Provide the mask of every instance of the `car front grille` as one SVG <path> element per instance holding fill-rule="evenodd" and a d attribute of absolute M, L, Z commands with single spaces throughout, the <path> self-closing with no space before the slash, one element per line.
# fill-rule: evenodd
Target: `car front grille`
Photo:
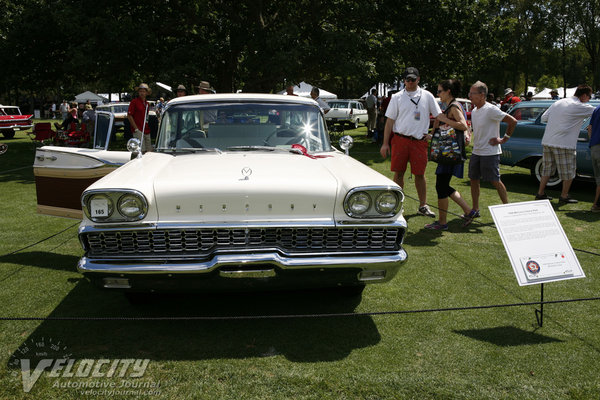
<path fill-rule="evenodd" d="M 82 239 L 89 256 L 148 255 L 176 255 L 180 254 L 195 255 L 205 255 L 217 250 L 232 250 L 277 248 L 284 252 L 295 253 L 329 252 L 380 251 L 394 251 L 400 249 L 403 232 L 403 228 L 360 227 L 362 228 L 275 228 L 221 229 L 170 229 L 127 231 L 105 231 L 82 233 Z"/>

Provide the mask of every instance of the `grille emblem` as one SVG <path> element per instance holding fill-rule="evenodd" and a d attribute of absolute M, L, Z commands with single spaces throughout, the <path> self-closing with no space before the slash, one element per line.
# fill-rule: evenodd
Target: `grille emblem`
<path fill-rule="evenodd" d="M 249 178 L 252 173 L 252 171 L 250 167 L 246 167 L 242 168 L 241 172 L 244 177 L 243 180 L 249 180 Z"/>

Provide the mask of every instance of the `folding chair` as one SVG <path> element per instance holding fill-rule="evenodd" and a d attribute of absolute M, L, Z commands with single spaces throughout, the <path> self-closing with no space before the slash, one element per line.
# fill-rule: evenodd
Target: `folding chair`
<path fill-rule="evenodd" d="M 51 124 L 46 122 L 42 123 L 38 123 L 34 124 L 33 131 L 28 133 L 29 136 L 34 143 L 37 142 L 41 145 L 48 141 L 54 141 L 56 137 L 56 132 L 51 129 Z"/>

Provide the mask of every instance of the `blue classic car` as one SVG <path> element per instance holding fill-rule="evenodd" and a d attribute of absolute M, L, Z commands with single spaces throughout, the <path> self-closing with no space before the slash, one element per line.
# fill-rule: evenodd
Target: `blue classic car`
<path fill-rule="evenodd" d="M 541 115 L 555 102 L 551 100 L 544 101 L 525 101 L 517 103 L 507 112 L 518 120 L 517 125 L 510 140 L 502 145 L 501 164 L 529 168 L 532 176 L 539 182 L 541 177 L 542 157 L 543 152 L 541 143 L 546 125 L 540 121 Z M 589 118 L 583 121 L 577 145 L 577 176 L 581 178 L 593 177 L 593 173 L 587 129 Z M 547 184 L 551 187 L 559 185 L 561 181 L 556 173 Z M 506 123 L 501 123 L 500 130 L 500 137 L 502 137 L 506 129 Z M 600 105 L 600 100 L 594 100 L 589 103 L 595 106 Z"/>

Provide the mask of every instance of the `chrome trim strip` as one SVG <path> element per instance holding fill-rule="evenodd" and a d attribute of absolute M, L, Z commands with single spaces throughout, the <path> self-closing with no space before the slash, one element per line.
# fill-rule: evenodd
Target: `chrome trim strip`
<path fill-rule="evenodd" d="M 177 229 L 181 230 L 192 229 L 243 229 L 272 228 L 324 228 L 366 228 L 370 227 L 377 228 L 407 228 L 407 222 L 403 219 L 397 219 L 392 221 L 370 221 L 366 220 L 352 221 L 340 221 L 328 223 L 318 222 L 287 222 L 283 226 L 281 222 L 254 222 L 245 224 L 241 224 L 236 220 L 236 224 L 226 223 L 208 223 L 186 224 L 178 224 L 154 222 L 149 222 L 133 225 L 114 222 L 108 222 L 105 224 L 88 225 L 80 227 L 79 234 L 86 233 L 93 233 L 105 231 L 120 231 L 151 230 L 149 229 L 164 230 Z"/>
<path fill-rule="evenodd" d="M 149 255 L 143 254 L 134 254 L 130 255 L 124 254 L 120 254 L 113 256 L 104 255 L 88 257 L 91 260 L 102 260 L 110 263 L 134 261 L 144 263 L 154 263 L 158 261 L 163 262 L 169 261 L 170 262 L 202 262 L 217 255 L 239 254 L 254 253 L 259 254 L 273 252 L 285 257 L 316 257 L 365 256 L 378 257 L 397 253 L 397 250 L 368 250 L 346 251 L 330 251 L 292 252 L 284 251 L 278 248 L 272 247 L 250 247 L 226 250 L 217 250 L 205 253 L 185 254 L 181 253 L 169 254 L 169 255 L 157 253 Z"/>
<path fill-rule="evenodd" d="M 386 280 L 392 279 L 402 263 L 407 259 L 407 255 L 403 248 L 396 253 L 385 256 L 372 257 L 366 256 L 342 257 L 285 257 L 275 253 L 254 254 L 250 253 L 217 255 L 209 261 L 196 263 L 173 263 L 168 260 L 158 261 L 154 263 L 128 263 L 124 260 L 111 263 L 104 260 L 96 260 L 85 257 L 81 258 L 77 267 L 79 272 L 95 274 L 141 274 L 149 275 L 158 274 L 200 274 L 209 273 L 221 267 L 232 267 L 237 268 L 260 265 L 264 268 L 266 263 L 287 270 L 316 269 L 357 268 L 364 270 L 386 270 Z"/>
<path fill-rule="evenodd" d="M 23 130 L 32 128 L 34 126 L 30 124 L 31 125 L 4 125 L 0 126 L 0 130 L 9 129 Z"/>
<path fill-rule="evenodd" d="M 105 165 L 100 166 L 96 167 L 91 167 L 88 169 L 93 169 L 114 166 L 119 167 L 124 165 L 126 163 L 118 163 L 111 161 L 99 158 L 92 155 L 79 153 L 75 152 L 68 152 L 60 151 L 60 149 L 47 149 L 42 147 L 37 149 L 36 148 L 36 152 L 53 152 L 62 154 L 67 155 L 74 155 L 82 157 L 87 158 L 104 163 Z M 82 167 L 71 167 L 76 169 L 80 169 Z M 70 167 L 63 167 L 65 166 L 59 168 L 68 169 Z"/>

